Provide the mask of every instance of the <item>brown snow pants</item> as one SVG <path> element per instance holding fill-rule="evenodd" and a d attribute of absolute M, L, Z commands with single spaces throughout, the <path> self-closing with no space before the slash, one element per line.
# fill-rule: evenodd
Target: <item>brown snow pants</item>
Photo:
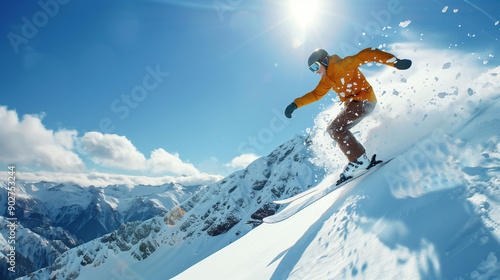
<path fill-rule="evenodd" d="M 351 162 L 356 160 L 365 153 L 365 149 L 355 138 L 349 130 L 353 127 L 374 110 L 376 103 L 364 101 L 358 101 L 352 100 L 347 102 L 345 107 L 326 129 L 330 135 L 337 143 L 341 150 L 348 159 Z"/>

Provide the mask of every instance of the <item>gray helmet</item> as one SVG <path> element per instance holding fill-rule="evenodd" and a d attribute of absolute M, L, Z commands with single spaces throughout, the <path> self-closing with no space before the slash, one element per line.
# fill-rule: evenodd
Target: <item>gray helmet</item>
<path fill-rule="evenodd" d="M 319 62 L 326 67 L 328 67 L 329 59 L 328 53 L 323 49 L 316 49 L 310 56 L 308 60 L 308 67 L 312 65 L 315 62 Z"/>

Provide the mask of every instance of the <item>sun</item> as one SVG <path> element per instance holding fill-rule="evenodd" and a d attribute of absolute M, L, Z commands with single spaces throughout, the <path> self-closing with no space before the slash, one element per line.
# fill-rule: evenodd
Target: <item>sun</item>
<path fill-rule="evenodd" d="M 315 31 L 316 27 L 320 26 L 321 14 L 319 8 L 319 4 L 320 0 L 286 0 L 287 9 L 285 9 L 287 14 L 287 18 L 290 23 L 291 32 L 292 38 L 292 48 L 298 48 L 306 42 L 308 36 Z"/>
<path fill-rule="evenodd" d="M 288 0 L 289 10 L 289 15 L 293 21 L 296 26 L 305 29 L 309 28 L 313 24 L 315 19 L 319 18 L 318 15 L 319 10 L 318 9 L 318 0 Z"/>

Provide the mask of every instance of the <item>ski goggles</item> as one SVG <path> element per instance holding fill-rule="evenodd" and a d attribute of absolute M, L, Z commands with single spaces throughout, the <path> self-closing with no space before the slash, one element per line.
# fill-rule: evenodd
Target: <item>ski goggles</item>
<path fill-rule="evenodd" d="M 319 62 L 315 62 L 309 66 L 309 70 L 313 72 L 313 73 L 317 73 L 315 72 L 319 71 L 320 67 L 320 63 Z"/>

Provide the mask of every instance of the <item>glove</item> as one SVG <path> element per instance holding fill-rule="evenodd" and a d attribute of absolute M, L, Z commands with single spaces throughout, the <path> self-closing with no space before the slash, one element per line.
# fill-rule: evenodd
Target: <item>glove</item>
<path fill-rule="evenodd" d="M 289 104 L 285 110 L 285 115 L 287 118 L 291 118 L 292 116 L 293 110 L 294 112 L 297 108 L 297 105 L 295 103 L 291 103 L 290 106 Z"/>
<path fill-rule="evenodd" d="M 412 61 L 408 59 L 397 59 L 395 63 L 394 62 L 394 67 L 400 70 L 405 70 L 410 68 L 412 64 Z"/>

